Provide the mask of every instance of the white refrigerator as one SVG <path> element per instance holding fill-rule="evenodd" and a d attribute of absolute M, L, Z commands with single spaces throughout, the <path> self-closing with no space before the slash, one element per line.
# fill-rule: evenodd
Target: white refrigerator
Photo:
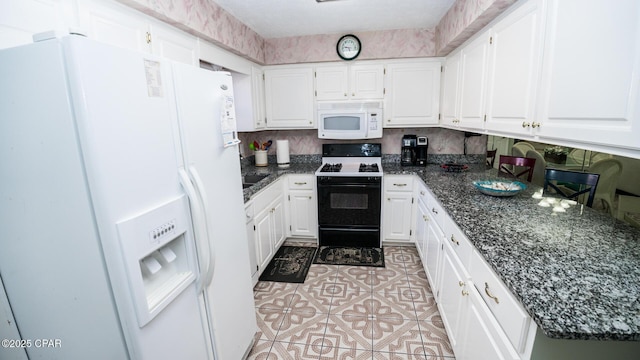
<path fill-rule="evenodd" d="M 213 72 L 97 43 L 81 36 L 68 36 L 0 51 L 0 249 L 0 297 L 0 338 L 15 340 L 0 347 L 0 359 L 42 358 L 53 359 L 242 359 L 252 347 L 256 326 L 245 226 L 239 158 L 234 129 L 234 108 L 231 76 L 226 72 Z"/>

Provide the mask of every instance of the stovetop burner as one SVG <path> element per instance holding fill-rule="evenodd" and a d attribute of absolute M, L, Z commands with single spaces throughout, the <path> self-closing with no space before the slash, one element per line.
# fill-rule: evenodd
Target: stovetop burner
<path fill-rule="evenodd" d="M 378 172 L 380 171 L 377 163 L 373 163 L 369 164 L 361 163 L 358 170 L 360 172 Z"/>
<path fill-rule="evenodd" d="M 340 172 L 342 168 L 342 164 L 340 163 L 333 164 L 327 163 L 321 168 L 321 172 Z"/>

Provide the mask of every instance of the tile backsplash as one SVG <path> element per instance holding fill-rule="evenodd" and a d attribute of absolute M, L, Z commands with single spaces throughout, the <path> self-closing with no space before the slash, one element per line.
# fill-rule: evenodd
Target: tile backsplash
<path fill-rule="evenodd" d="M 321 154 L 322 143 L 359 143 L 368 142 L 381 143 L 383 154 L 400 154 L 401 140 L 405 134 L 413 134 L 427 137 L 429 143 L 428 154 L 486 154 L 487 139 L 486 135 L 479 136 L 465 137 L 465 132 L 455 130 L 439 128 L 404 128 L 402 129 L 384 129 L 383 138 L 367 140 L 326 140 L 318 138 L 317 130 L 271 130 L 255 132 L 242 132 L 238 134 L 241 141 L 240 150 L 244 157 L 253 155 L 248 147 L 248 143 L 255 141 L 262 143 L 272 139 L 274 145 L 269 150 L 268 154 L 272 155 L 276 154 L 275 144 L 276 140 L 289 139 L 290 155 L 300 155 Z"/>

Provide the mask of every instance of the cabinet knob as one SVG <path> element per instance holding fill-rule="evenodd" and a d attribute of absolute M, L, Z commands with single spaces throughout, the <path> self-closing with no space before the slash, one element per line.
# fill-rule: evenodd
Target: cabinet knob
<path fill-rule="evenodd" d="M 539 128 L 541 124 L 536 122 L 533 122 L 531 125 L 532 128 Z"/>
<path fill-rule="evenodd" d="M 347 97 L 349 95 L 346 93 L 344 93 L 344 96 Z"/>
<path fill-rule="evenodd" d="M 455 239 L 453 235 L 451 235 L 451 241 L 457 245 L 459 245 L 459 241 Z"/>
<path fill-rule="evenodd" d="M 464 281 L 461 281 L 460 279 L 459 284 L 460 287 L 466 286 L 465 285 Z"/>
<path fill-rule="evenodd" d="M 523 128 L 526 128 L 530 126 L 531 124 L 527 122 L 523 122 L 522 125 Z"/>
<path fill-rule="evenodd" d="M 485 282 L 485 292 L 489 298 L 493 299 L 496 303 L 497 304 L 499 304 L 499 299 L 489 291 L 489 286 L 487 282 Z"/>
<path fill-rule="evenodd" d="M 312 196 L 310 196 L 307 198 L 312 199 Z"/>
<path fill-rule="evenodd" d="M 423 191 L 420 191 L 420 194 L 424 196 L 425 195 L 427 194 Z"/>
<path fill-rule="evenodd" d="M 355 96 L 355 93 L 352 93 L 352 96 Z"/>
<path fill-rule="evenodd" d="M 428 216 L 424 215 L 423 216 L 423 220 L 425 221 L 429 221 L 429 220 Z"/>
<path fill-rule="evenodd" d="M 469 294 L 469 292 L 463 289 L 461 292 L 462 296 L 468 296 Z"/>
<path fill-rule="evenodd" d="M 432 212 L 436 214 L 438 214 L 438 211 L 434 208 L 432 208 Z"/>
<path fill-rule="evenodd" d="M 151 42 L 151 36 L 150 32 L 146 32 L 146 34 L 145 39 L 147 44 L 150 44 Z"/>

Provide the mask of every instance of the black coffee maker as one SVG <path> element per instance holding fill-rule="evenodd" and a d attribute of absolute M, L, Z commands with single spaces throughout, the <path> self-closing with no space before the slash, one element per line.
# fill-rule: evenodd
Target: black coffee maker
<path fill-rule="evenodd" d="M 416 158 L 417 136 L 415 135 L 404 135 L 402 139 L 401 156 L 401 166 L 411 166 L 416 164 L 417 156 Z"/>
<path fill-rule="evenodd" d="M 416 157 L 416 165 L 425 166 L 427 165 L 428 143 L 428 138 L 424 136 L 419 136 L 418 138 L 417 136 Z"/>

